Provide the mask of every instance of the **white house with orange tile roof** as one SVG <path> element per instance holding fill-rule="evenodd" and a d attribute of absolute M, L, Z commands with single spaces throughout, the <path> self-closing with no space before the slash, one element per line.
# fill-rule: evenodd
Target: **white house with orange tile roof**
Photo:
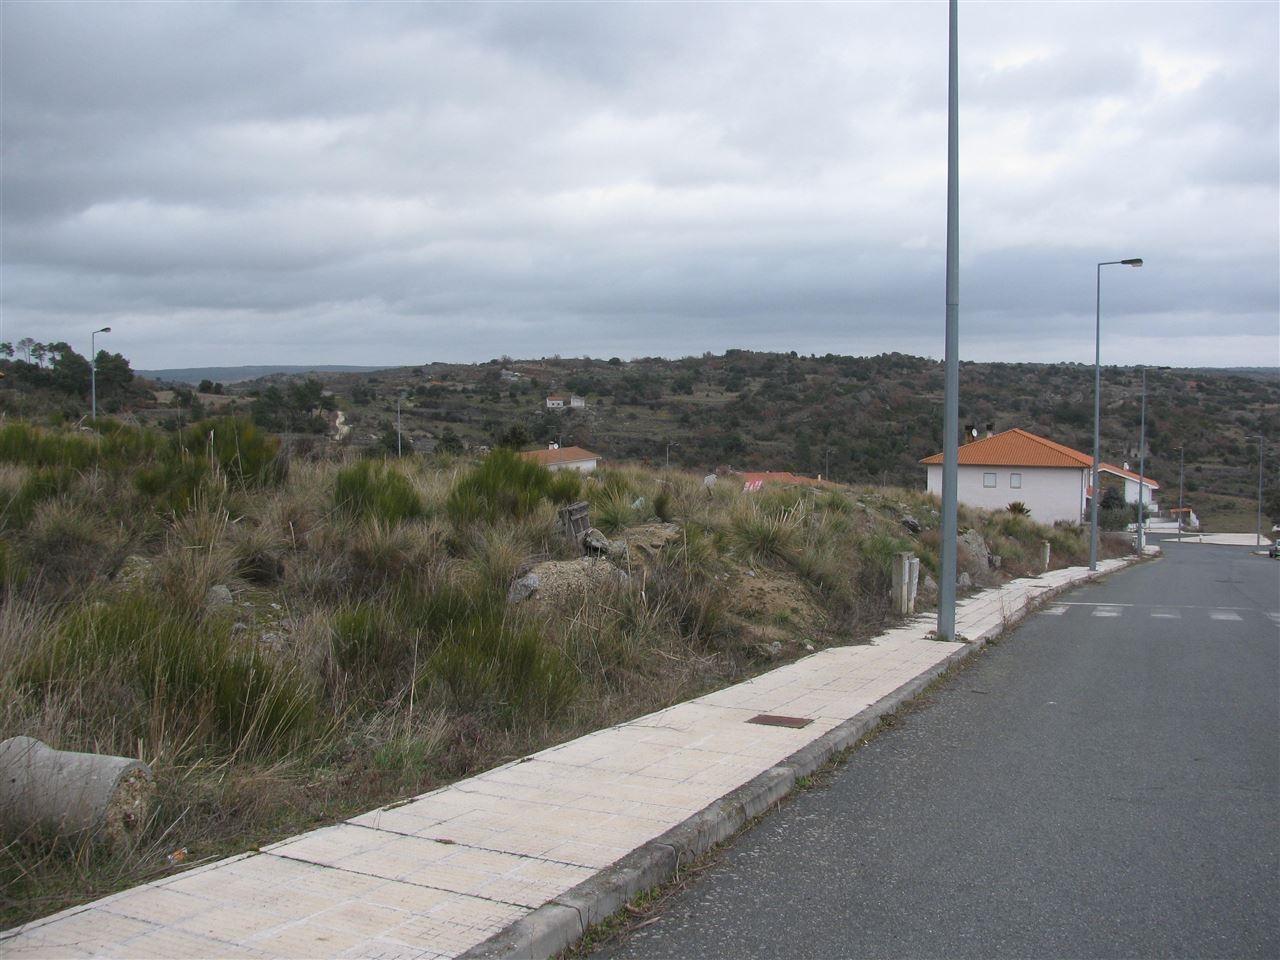
<path fill-rule="evenodd" d="M 1109 463 L 1100 463 L 1099 470 L 1105 486 L 1105 476 L 1110 476 L 1121 479 L 1124 485 L 1124 496 L 1126 503 L 1137 504 L 1139 495 L 1139 487 L 1142 486 L 1142 498 L 1145 513 L 1155 513 L 1159 511 L 1155 499 L 1155 491 L 1160 490 L 1160 484 L 1148 476 L 1142 476 L 1128 469 L 1128 463 L 1121 468 Z"/>
<path fill-rule="evenodd" d="M 585 473 L 594 472 L 603 457 L 578 446 L 561 447 L 552 443 L 547 449 L 521 452 L 521 457 L 538 463 L 553 471 L 570 469 Z"/>
<path fill-rule="evenodd" d="M 957 498 L 968 506 L 989 510 L 1003 509 L 1016 500 L 1025 504 L 1036 521 L 1044 523 L 1063 521 L 1077 523 L 1082 520 L 1087 502 L 1091 457 L 1069 447 L 1017 428 L 965 444 L 959 448 Z M 940 496 L 942 484 L 942 457 L 940 453 L 920 461 L 927 467 L 927 490 Z"/>

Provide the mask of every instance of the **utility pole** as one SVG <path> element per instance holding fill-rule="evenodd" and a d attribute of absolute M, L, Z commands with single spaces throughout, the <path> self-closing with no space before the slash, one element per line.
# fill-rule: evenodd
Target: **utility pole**
<path fill-rule="evenodd" d="M 672 446 L 679 446 L 679 442 L 668 441 L 666 442 L 665 461 L 665 466 L 669 471 L 670 463 L 670 450 Z"/>
<path fill-rule="evenodd" d="M 959 431 L 958 412 L 959 378 L 958 288 L 959 282 L 958 257 L 958 95 L 957 0 L 949 1 L 947 234 L 946 247 L 945 330 L 944 458 L 942 488 L 941 557 L 937 635 L 941 640 L 954 640 L 957 569 L 957 498 Z"/>
<path fill-rule="evenodd" d="M 402 457 L 401 411 L 401 398 L 398 394 L 397 398 L 396 419 L 397 453 L 397 458 Z"/>

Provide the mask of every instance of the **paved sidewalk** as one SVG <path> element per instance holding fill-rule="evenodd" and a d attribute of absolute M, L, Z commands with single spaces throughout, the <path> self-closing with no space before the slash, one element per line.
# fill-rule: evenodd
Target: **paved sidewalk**
<path fill-rule="evenodd" d="M 293 957 L 446 958 L 463 954 L 548 955 L 625 901 L 627 896 L 664 878 L 678 859 L 706 848 L 789 790 L 800 768 L 811 769 L 963 653 L 967 645 L 926 640 L 933 616 L 919 617 L 865 645 L 830 648 L 757 678 L 549 749 L 409 801 L 127 891 L 0 934 L 0 954 L 8 960 L 31 957 Z M 1069 568 L 979 594 L 958 605 L 957 630 L 967 641 L 984 642 L 1042 598 L 1090 577 L 1086 568 Z M 746 723 L 759 713 L 810 720 L 801 728 Z M 1130 562 L 1115 559 L 1098 565 L 1104 575 Z"/>

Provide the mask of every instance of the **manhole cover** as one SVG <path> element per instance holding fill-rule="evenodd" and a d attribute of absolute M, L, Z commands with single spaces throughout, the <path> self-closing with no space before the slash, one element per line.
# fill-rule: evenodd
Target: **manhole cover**
<path fill-rule="evenodd" d="M 812 723 L 813 719 L 778 715 L 760 714 L 751 718 L 746 722 L 755 724 L 793 728 L 802 728 Z"/>

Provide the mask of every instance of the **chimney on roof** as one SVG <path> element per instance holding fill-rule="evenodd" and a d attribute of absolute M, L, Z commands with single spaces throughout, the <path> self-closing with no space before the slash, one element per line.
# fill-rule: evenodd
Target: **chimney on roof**
<path fill-rule="evenodd" d="M 994 423 L 986 423 L 986 437 L 991 438 L 994 434 Z"/>
<path fill-rule="evenodd" d="M 963 434 L 961 440 L 961 445 L 967 444 L 977 437 L 977 427 L 973 424 L 966 424 L 963 430 Z"/>

